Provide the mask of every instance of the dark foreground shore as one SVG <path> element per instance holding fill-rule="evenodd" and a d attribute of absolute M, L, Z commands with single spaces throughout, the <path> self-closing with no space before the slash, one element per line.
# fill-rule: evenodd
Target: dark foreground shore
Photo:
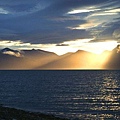
<path fill-rule="evenodd" d="M 69 119 L 59 118 L 52 115 L 47 115 L 39 113 L 27 112 L 25 111 L 12 108 L 11 108 L 0 106 L 0 120 L 67 120 Z"/>

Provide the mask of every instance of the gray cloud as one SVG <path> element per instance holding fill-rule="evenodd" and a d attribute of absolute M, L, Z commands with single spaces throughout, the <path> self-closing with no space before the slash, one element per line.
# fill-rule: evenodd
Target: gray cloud
<path fill-rule="evenodd" d="M 120 26 L 119 28 L 120 24 L 120 20 L 118 18 L 117 20 L 119 21 L 109 23 L 108 25 L 106 22 L 105 29 L 104 27 L 102 32 L 99 32 L 101 33 L 97 36 L 96 40 L 96 42 L 98 38 L 98 41 L 109 40 L 115 40 L 119 42 L 120 36 Z"/>
<path fill-rule="evenodd" d="M 120 28 L 118 29 L 117 29 L 113 32 L 113 36 L 117 39 L 120 39 Z"/>
<path fill-rule="evenodd" d="M 84 7 L 94 6 L 98 5 L 100 9 L 101 8 L 110 7 L 110 6 L 118 4 L 119 0 L 116 0 L 116 3 L 111 4 L 107 4 L 113 1 L 111 0 L 100 0 L 102 1 L 94 0 L 83 0 L 85 1 L 79 0 L 40 0 L 28 0 L 30 1 L 24 0 L 11 0 L 1 0 L 0 3 L 0 7 L 8 11 L 9 13 L 4 15 L 0 13 L 0 39 L 7 39 L 16 40 L 20 39 L 24 42 L 39 43 L 60 43 L 64 41 L 69 40 L 92 37 L 91 33 L 92 29 L 87 30 L 85 29 L 76 30 L 68 29 L 70 27 L 76 27 L 85 23 L 87 23 L 87 21 L 85 18 L 91 14 L 92 14 L 92 12 L 88 13 L 81 13 L 74 15 L 68 15 L 67 13 L 72 10 Z M 116 29 L 117 29 L 117 25 L 114 24 L 107 27 L 104 31 L 99 34 L 98 40 L 101 36 L 101 39 L 111 37 Z"/>

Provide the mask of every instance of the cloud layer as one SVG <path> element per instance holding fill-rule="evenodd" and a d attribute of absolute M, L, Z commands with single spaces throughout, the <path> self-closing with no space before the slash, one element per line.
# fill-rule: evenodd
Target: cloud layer
<path fill-rule="evenodd" d="M 118 0 L 99 0 L 101 1 L 95 0 L 41 0 L 12 0 L 12 2 L 9 0 L 0 0 L 0 39 L 1 41 L 6 40 L 17 41 L 19 40 L 24 43 L 37 44 L 54 44 L 61 45 L 66 41 L 72 41 L 78 39 L 84 39 L 93 38 L 94 43 L 95 42 L 106 41 L 110 40 L 120 42 L 120 8 L 120 1 Z"/>

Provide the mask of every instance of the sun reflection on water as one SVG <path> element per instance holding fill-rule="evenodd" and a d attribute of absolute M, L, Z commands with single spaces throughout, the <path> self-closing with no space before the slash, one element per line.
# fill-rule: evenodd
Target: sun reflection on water
<path fill-rule="evenodd" d="M 103 83 L 100 88 L 99 90 L 101 94 L 101 95 L 96 96 L 93 100 L 95 102 L 95 106 L 92 108 L 91 108 L 92 110 L 104 112 L 106 114 L 101 115 L 105 117 L 103 118 L 110 118 L 114 115 L 111 115 L 115 113 L 115 112 L 119 113 L 117 112 L 120 111 L 120 101 L 119 86 L 116 79 L 115 78 L 114 76 L 113 78 L 112 72 L 111 74 L 107 75 L 109 74 L 104 74 L 103 77 Z M 120 118 L 120 116 L 116 115 L 116 119 L 117 117 Z"/>
<path fill-rule="evenodd" d="M 72 102 L 74 103 L 74 110 L 71 106 L 70 110 L 71 108 L 75 113 L 76 114 L 78 114 L 77 118 L 81 119 L 85 118 L 89 120 L 99 120 L 112 119 L 116 119 L 116 120 L 120 119 L 119 110 L 120 112 L 120 88 L 118 78 L 118 72 L 117 74 L 110 72 L 108 73 L 106 72 L 97 76 L 96 74 L 96 78 L 92 78 L 96 80 L 94 85 L 88 84 L 86 84 L 86 88 L 90 89 L 86 91 L 88 92 L 84 95 L 81 94 L 80 96 L 78 95 L 72 98 Z M 94 92 L 93 91 L 91 95 L 91 93 L 92 89 Z M 84 106 L 83 110 L 82 107 L 80 106 Z M 94 77 L 89 75 L 89 77 Z M 75 116 L 73 113 L 73 117 L 75 117 Z M 83 91 L 85 92 L 84 89 Z M 97 91 L 94 91 L 95 90 Z"/>

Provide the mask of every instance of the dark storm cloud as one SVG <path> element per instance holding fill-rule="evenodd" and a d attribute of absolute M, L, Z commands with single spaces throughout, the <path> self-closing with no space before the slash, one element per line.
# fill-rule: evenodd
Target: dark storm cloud
<path fill-rule="evenodd" d="M 75 27 L 82 24 L 87 23 L 87 22 L 84 18 L 90 14 L 88 13 L 84 13 L 73 15 L 68 15 L 67 13 L 72 10 L 75 9 L 87 6 L 96 5 L 112 2 L 112 0 L 61 0 L 12 0 L 0 0 L 0 7 L 3 12 L 0 16 L 0 39 L 22 40 L 23 42 L 40 43 L 60 43 L 66 40 L 70 40 L 83 38 L 87 38 L 91 37 L 91 35 L 89 31 L 84 29 L 85 30 L 79 30 L 67 29 L 70 27 Z M 4 14 L 5 10 L 7 12 Z M 112 34 L 113 30 L 111 33 Z"/>

